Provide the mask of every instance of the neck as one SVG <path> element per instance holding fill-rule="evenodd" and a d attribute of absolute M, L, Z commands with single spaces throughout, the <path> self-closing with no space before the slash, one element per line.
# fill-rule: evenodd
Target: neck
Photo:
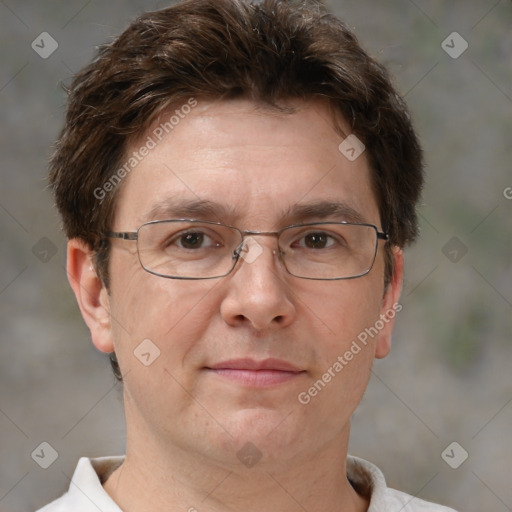
<path fill-rule="evenodd" d="M 272 510 L 282 512 L 294 512 L 298 510 L 334 512 L 362 512 L 367 510 L 368 500 L 357 493 L 348 482 L 346 472 L 346 460 L 349 426 L 343 435 L 313 454 L 303 453 L 284 461 L 265 461 L 265 457 L 252 467 L 246 467 L 242 464 L 229 464 L 211 454 L 202 454 L 164 442 L 147 441 L 153 436 L 134 435 L 129 429 L 127 433 L 127 449 L 125 462 L 108 478 L 104 485 L 105 490 L 125 512 L 161 511 L 174 512 L 227 512 Z"/>

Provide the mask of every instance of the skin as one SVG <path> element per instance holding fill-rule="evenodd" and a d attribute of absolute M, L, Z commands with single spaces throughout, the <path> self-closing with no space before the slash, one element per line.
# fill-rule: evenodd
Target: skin
<path fill-rule="evenodd" d="M 111 285 L 108 293 L 95 273 L 89 248 L 80 240 L 69 241 L 67 273 L 96 348 L 105 352 L 116 352 L 123 374 L 127 433 L 126 460 L 103 486 L 123 510 L 210 511 L 294 511 L 299 510 L 366 511 L 369 503 L 352 488 L 346 477 L 346 459 L 351 417 L 367 386 L 373 360 L 388 355 L 394 321 L 390 321 L 307 406 L 298 402 L 298 393 L 305 391 L 349 348 L 353 340 L 399 302 L 402 281 L 403 254 L 394 248 L 396 270 L 391 284 L 384 290 L 384 264 L 382 240 L 373 269 L 365 277 L 330 282 L 299 279 L 287 274 L 275 253 L 276 238 L 256 237 L 264 252 L 252 263 L 239 261 L 234 271 L 224 278 L 198 281 L 179 281 L 154 276 L 141 269 L 134 241 L 113 240 L 110 269 Z M 328 200 L 344 203 L 382 230 L 365 153 L 352 163 L 337 150 L 343 138 L 335 129 L 328 108 L 322 103 L 290 102 L 298 109 L 293 115 L 272 112 L 245 100 L 200 103 L 143 160 L 124 181 L 112 230 L 135 231 L 143 222 L 167 216 L 147 217 L 161 201 L 198 200 L 216 202 L 230 211 L 209 218 L 249 230 L 273 231 L 296 222 L 284 214 L 296 205 Z M 238 358 L 266 359 L 270 357 L 288 361 L 303 372 L 286 382 L 266 388 L 256 388 L 223 378 L 204 369 L 222 361 Z M 150 366 L 144 366 L 133 354 L 137 346 L 148 337 L 162 352 Z M 248 441 L 262 453 L 261 461 L 248 469 L 236 455 Z M 304 221 L 345 220 L 339 217 L 313 218 Z M 131 152 L 141 146 L 134 142 Z"/>

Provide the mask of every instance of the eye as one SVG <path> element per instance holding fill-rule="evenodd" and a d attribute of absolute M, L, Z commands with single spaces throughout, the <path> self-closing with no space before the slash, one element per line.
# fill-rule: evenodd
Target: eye
<path fill-rule="evenodd" d="M 221 244 L 203 232 L 199 231 L 190 231 L 181 233 L 169 240 L 168 246 L 172 246 L 175 245 L 181 248 L 191 250 L 204 249 L 206 248 L 219 247 Z"/>
<path fill-rule="evenodd" d="M 330 247 L 337 243 L 334 237 L 323 231 L 317 232 L 310 232 L 302 235 L 292 246 L 296 247 L 300 247 L 310 249 L 322 249 Z"/>

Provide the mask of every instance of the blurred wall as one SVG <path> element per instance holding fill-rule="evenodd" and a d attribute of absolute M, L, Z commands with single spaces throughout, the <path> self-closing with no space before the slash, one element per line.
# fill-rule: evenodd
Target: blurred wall
<path fill-rule="evenodd" d="M 512 354 L 512 183 L 511 160 L 512 110 L 512 3 L 507 0 L 423 0 L 351 1 L 333 0 L 327 3 L 352 26 L 366 49 L 387 65 L 409 104 L 426 153 L 428 180 L 420 213 L 422 232 L 420 241 L 407 252 L 406 282 L 391 356 L 376 363 L 370 386 L 353 420 L 352 453 L 371 460 L 383 469 L 390 486 L 467 511 L 512 511 L 510 472 L 512 465 L 512 380 L 509 368 Z M 65 240 L 46 185 L 47 160 L 63 120 L 65 96 L 60 86 L 92 58 L 95 46 L 117 35 L 137 13 L 167 6 L 166 2 L 126 0 L 100 1 L 4 0 L 0 2 L 0 235 L 0 323 L 0 511 L 15 512 L 32 510 L 55 498 L 66 489 L 78 458 L 123 453 L 125 436 L 120 387 L 115 384 L 107 359 L 93 348 L 65 277 Z M 49 443 L 59 456 L 47 470 L 35 463 L 43 441 Z"/>

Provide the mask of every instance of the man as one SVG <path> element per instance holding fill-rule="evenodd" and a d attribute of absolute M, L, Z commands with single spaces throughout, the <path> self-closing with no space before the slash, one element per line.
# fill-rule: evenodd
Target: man
<path fill-rule="evenodd" d="M 373 359 L 387 356 L 401 291 L 404 246 L 415 238 L 417 229 L 415 210 L 423 182 L 421 152 L 405 106 L 391 85 L 385 70 L 367 55 L 341 21 L 325 13 L 317 3 L 270 0 L 254 4 L 241 0 L 188 0 L 166 10 L 143 15 L 78 75 L 71 87 L 66 123 L 51 164 L 51 181 L 68 235 L 68 277 L 96 348 L 110 355 L 116 376 L 123 380 L 127 435 L 126 456 L 79 461 L 69 492 L 42 511 L 297 511 L 448 511 L 444 508 L 387 488 L 381 471 L 370 463 L 347 455 L 350 421 L 368 383 Z"/>

